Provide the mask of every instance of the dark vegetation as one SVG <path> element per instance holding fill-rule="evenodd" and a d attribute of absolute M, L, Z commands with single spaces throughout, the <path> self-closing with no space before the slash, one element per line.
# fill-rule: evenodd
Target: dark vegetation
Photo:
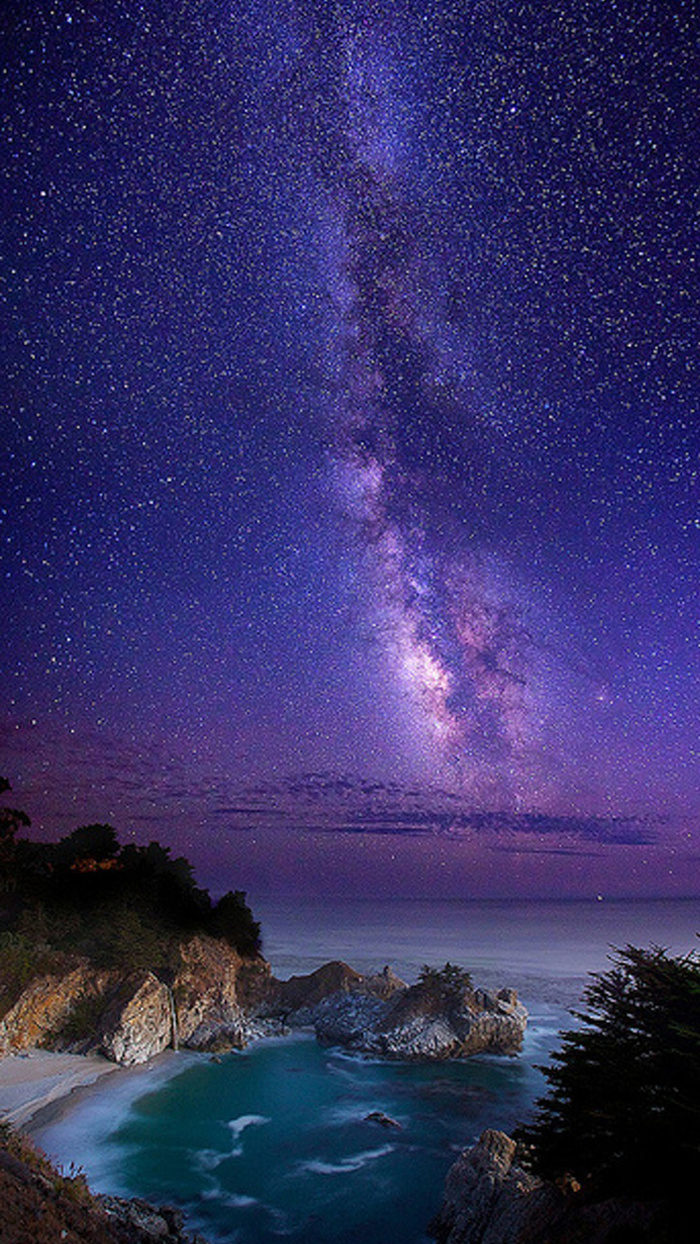
<path fill-rule="evenodd" d="M 150 968 L 166 978 L 179 964 L 178 944 L 187 936 L 203 932 L 226 941 L 243 955 L 254 955 L 260 951 L 260 930 L 241 891 L 230 892 L 214 903 L 207 892 L 196 885 L 191 865 L 182 857 L 172 858 L 169 849 L 153 841 L 146 846 L 120 845 L 113 827 L 102 824 L 83 826 L 55 843 L 41 843 L 18 836 L 30 822 L 22 812 L 0 808 L 0 1013 L 32 978 L 46 971 L 59 970 L 72 955 L 86 956 L 98 967 L 127 969 Z M 0 779 L 0 792 L 10 789 L 5 779 Z"/>
<path fill-rule="evenodd" d="M 584 996 L 586 1009 L 577 1015 L 583 1027 L 563 1034 L 563 1046 L 545 1071 L 550 1087 L 533 1122 L 521 1128 L 517 1135 L 529 1164 L 543 1177 L 560 1180 L 573 1175 L 588 1200 L 604 1200 L 611 1196 L 667 1203 L 678 1222 L 689 1209 L 700 1180 L 700 961 L 695 953 L 674 959 L 663 948 L 640 949 L 630 946 L 617 953 L 613 969 L 596 977 Z"/>
<path fill-rule="evenodd" d="M 0 1238 L 16 1244 L 53 1244 L 62 1239 L 88 1244 L 115 1244 L 121 1238 L 100 1212 L 88 1189 L 82 1172 L 72 1172 L 67 1175 L 60 1173 L 25 1137 L 0 1123 L 0 1203 L 2 1207 L 2 1224 Z"/>
<path fill-rule="evenodd" d="M 473 989 L 473 980 L 471 974 L 457 965 L 453 965 L 448 960 L 441 969 L 435 968 L 428 965 L 424 965 L 418 977 L 418 985 L 424 992 L 433 996 L 442 1005 L 448 1007 L 457 1006 L 463 1002 L 466 993 Z"/>

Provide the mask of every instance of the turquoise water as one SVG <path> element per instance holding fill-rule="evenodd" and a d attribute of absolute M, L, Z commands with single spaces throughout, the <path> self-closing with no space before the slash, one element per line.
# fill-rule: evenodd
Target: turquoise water
<path fill-rule="evenodd" d="M 422 1065 L 363 1059 L 318 1046 L 311 1035 L 264 1042 L 215 1062 L 208 1057 L 184 1055 L 185 1070 L 164 1079 L 148 1092 L 146 1074 L 127 1100 L 96 1094 L 64 1123 L 39 1137 L 44 1147 L 83 1166 L 94 1186 L 180 1205 L 190 1224 L 213 1240 L 263 1244 L 283 1238 L 301 1244 L 388 1244 L 424 1244 L 426 1224 L 436 1211 L 445 1175 L 457 1152 L 487 1125 L 508 1128 L 522 1114 L 543 1082 L 526 1059 L 481 1058 L 462 1063 Z M 365 1117 L 373 1110 L 383 1111 L 401 1127 L 386 1127 Z"/>
<path fill-rule="evenodd" d="M 420 1067 L 359 1060 L 321 1049 L 312 1038 L 262 1044 L 241 1055 L 228 1056 L 219 1064 L 201 1063 L 140 1100 L 112 1136 L 125 1183 L 156 1202 L 176 1195 L 196 1224 L 214 1238 L 258 1244 L 281 1237 L 310 1244 L 394 1241 L 406 1244 L 425 1240 L 425 1227 L 436 1208 L 436 1193 L 457 1150 L 486 1123 L 509 1126 L 531 1094 L 533 1073 L 526 1065 L 499 1060 Z M 365 1120 L 372 1110 L 381 1110 L 401 1125 L 400 1130 Z"/>
<path fill-rule="evenodd" d="M 366 1059 L 319 1047 L 310 1035 L 267 1041 L 217 1060 L 188 1053 L 167 1056 L 153 1067 L 115 1077 L 82 1100 L 62 1121 L 38 1134 L 39 1142 L 60 1161 L 84 1167 L 93 1187 L 180 1205 L 190 1225 L 214 1241 L 265 1244 L 284 1239 L 302 1244 L 425 1244 L 427 1224 L 439 1206 L 445 1175 L 457 1153 L 486 1127 L 510 1128 L 527 1114 L 546 1083 L 536 1065 L 546 1061 L 586 981 L 586 970 L 605 967 L 610 944 L 655 942 L 685 952 L 695 943 L 700 914 L 698 903 L 586 905 L 582 904 L 385 904 L 334 904 L 333 908 L 281 906 L 263 913 L 267 952 L 280 976 L 311 969 L 331 957 L 343 957 L 364 971 L 390 961 L 411 981 L 424 962 L 458 961 L 473 971 L 478 983 L 518 986 L 531 1015 L 523 1054 L 516 1058 L 479 1057 L 465 1062 L 422 1065 Z M 378 1109 L 402 1125 L 387 1129 L 365 1116 Z"/>

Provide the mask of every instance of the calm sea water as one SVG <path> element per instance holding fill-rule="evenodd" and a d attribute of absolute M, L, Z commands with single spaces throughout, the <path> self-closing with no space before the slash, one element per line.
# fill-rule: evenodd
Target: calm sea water
<path fill-rule="evenodd" d="M 489 1125 L 508 1129 L 528 1114 L 545 1081 L 537 1068 L 557 1045 L 557 1032 L 572 1023 L 567 1009 L 578 1002 L 588 972 L 606 968 L 610 946 L 661 944 L 678 953 L 692 949 L 700 924 L 699 901 L 660 901 L 640 903 L 413 903 L 255 904 L 265 932 L 265 951 L 278 976 L 309 971 L 331 958 L 342 958 L 361 970 L 378 969 L 388 962 L 408 981 L 414 980 L 423 963 L 458 962 L 470 970 L 479 984 L 515 986 L 531 1011 L 524 1053 L 516 1058 L 477 1057 L 462 1064 L 417 1065 L 358 1058 L 318 1047 L 309 1035 L 265 1042 L 217 1061 L 188 1053 L 167 1056 L 152 1067 L 117 1077 L 82 1099 L 62 1120 L 37 1135 L 44 1148 L 66 1166 L 72 1161 L 85 1169 L 93 1187 L 181 1205 L 191 1226 L 215 1241 L 266 1244 L 284 1239 L 300 1244 L 425 1244 L 427 1224 L 439 1205 L 445 1174 L 457 1152 Z M 381 1109 L 401 1126 L 387 1129 L 365 1116 Z"/>

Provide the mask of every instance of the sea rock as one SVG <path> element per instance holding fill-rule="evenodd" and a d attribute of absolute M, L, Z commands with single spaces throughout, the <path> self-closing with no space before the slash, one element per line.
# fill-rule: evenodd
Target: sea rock
<path fill-rule="evenodd" d="M 139 1198 L 128 1199 L 104 1194 L 96 1196 L 97 1202 L 110 1221 L 118 1227 L 130 1244 L 195 1244 L 208 1244 L 202 1236 L 189 1234 L 184 1228 L 184 1215 L 174 1207 L 166 1206 L 157 1207 Z"/>
<path fill-rule="evenodd" d="M 317 1009 L 330 999 L 364 992 L 365 977 L 341 961 L 331 961 L 310 974 L 291 977 L 283 982 L 271 977 L 267 992 L 258 1009 L 261 1016 L 277 1016 L 293 1027 L 309 1026 L 314 1023 Z"/>
<path fill-rule="evenodd" d="M 457 993 L 445 994 L 424 983 L 409 987 L 388 969 L 377 976 L 363 976 L 341 963 L 334 963 L 308 977 L 299 977 L 283 983 L 271 1002 L 272 1011 L 291 999 L 292 1006 L 284 1012 L 284 1021 L 292 1027 L 313 1026 L 320 1041 L 330 1045 L 341 1045 L 357 1051 L 397 1058 L 425 1060 L 467 1056 L 485 1051 L 504 1054 L 517 1053 L 521 1048 L 528 1014 L 512 989 L 491 994 L 466 988 Z M 284 985 L 293 986 L 287 994 Z"/>
<path fill-rule="evenodd" d="M 403 1125 L 380 1110 L 373 1110 L 365 1116 L 364 1121 L 369 1122 L 375 1122 L 387 1129 L 396 1129 L 400 1130 Z"/>
<path fill-rule="evenodd" d="M 483 1133 L 478 1143 L 463 1152 L 448 1172 L 442 1207 L 427 1231 L 440 1244 L 581 1244 L 613 1244 L 613 1240 L 634 1239 L 639 1244 L 656 1239 L 661 1219 L 661 1207 L 617 1198 L 595 1203 L 586 1202 L 577 1183 L 573 1180 L 557 1185 L 542 1180 L 516 1165 L 516 1143 L 502 1131 L 488 1130 Z"/>

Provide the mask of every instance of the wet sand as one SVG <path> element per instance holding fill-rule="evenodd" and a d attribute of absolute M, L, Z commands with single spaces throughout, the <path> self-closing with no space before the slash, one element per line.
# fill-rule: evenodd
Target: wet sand
<path fill-rule="evenodd" d="M 28 1124 L 38 1121 L 37 1117 L 41 1112 L 42 1122 L 47 1122 L 50 1107 L 66 1104 L 66 1099 L 78 1089 L 93 1085 L 103 1077 L 120 1069 L 115 1064 L 98 1055 L 79 1055 L 56 1053 L 39 1050 L 31 1050 L 20 1054 L 10 1055 L 0 1060 L 0 1120 L 30 1130 Z"/>

